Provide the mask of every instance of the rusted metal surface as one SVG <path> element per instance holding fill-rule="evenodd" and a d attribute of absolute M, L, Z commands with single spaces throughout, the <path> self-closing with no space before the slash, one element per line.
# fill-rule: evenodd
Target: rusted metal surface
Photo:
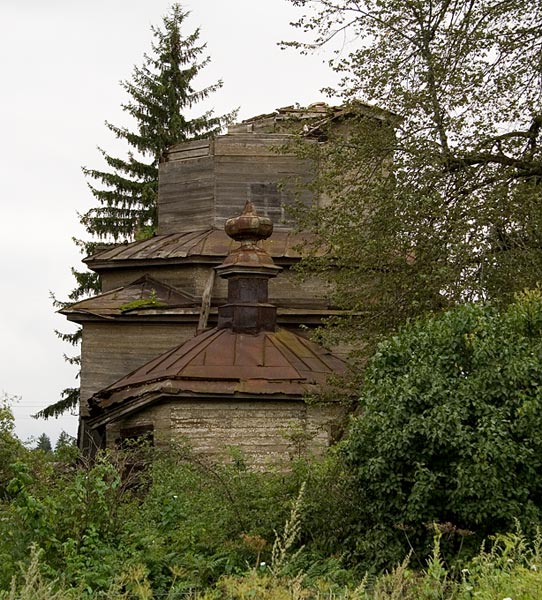
<path fill-rule="evenodd" d="M 127 402 L 154 391 L 167 389 L 168 394 L 219 394 L 223 397 L 247 394 L 261 397 L 278 395 L 300 399 L 305 393 L 325 388 L 329 375 L 336 373 L 344 373 L 345 363 L 328 351 L 288 330 L 280 329 L 274 332 L 261 332 L 257 334 L 237 333 L 227 329 L 212 329 L 161 355 L 97 394 L 91 400 L 94 415 L 121 402 Z"/>
<path fill-rule="evenodd" d="M 162 311 L 175 308 L 198 308 L 198 304 L 195 298 L 151 277 L 146 275 L 127 286 L 116 289 L 73 304 L 59 312 L 68 316 L 82 313 L 93 314 L 98 316 L 111 317 L 137 312 L 158 310 Z"/>
<path fill-rule="evenodd" d="M 132 261 L 136 262 L 145 261 L 156 261 L 204 258 L 216 258 L 218 263 L 233 250 L 239 247 L 239 243 L 229 238 L 223 230 L 215 229 L 208 229 L 192 233 L 179 233 L 155 236 L 150 239 L 117 246 L 99 253 L 84 260 L 94 271 L 107 266 L 114 266 L 116 262 L 124 267 Z M 274 258 L 299 259 L 301 255 L 300 250 L 304 243 L 313 243 L 316 237 L 307 233 L 297 233 L 290 231 L 276 231 L 270 239 L 258 243 L 260 247 L 266 251 Z"/>

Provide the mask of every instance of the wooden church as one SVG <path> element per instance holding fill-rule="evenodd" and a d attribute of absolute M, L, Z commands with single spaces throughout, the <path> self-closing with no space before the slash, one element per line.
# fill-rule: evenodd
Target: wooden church
<path fill-rule="evenodd" d="M 307 143 L 319 143 L 320 127 L 344 120 L 344 110 L 320 104 L 301 109 L 290 107 L 231 126 L 226 134 L 210 140 L 191 141 L 172 147 L 159 170 L 158 229 L 153 238 L 115 246 L 84 260 L 100 276 L 102 293 L 62 310 L 69 320 L 82 324 L 81 398 L 79 440 L 82 448 L 111 447 L 126 439 L 148 434 L 158 446 L 177 440 L 187 441 L 196 451 L 221 459 L 232 445 L 242 451 L 250 465 L 263 466 L 280 462 L 289 452 L 289 431 L 304 432 L 308 450 L 318 452 L 334 441 L 343 412 L 339 405 L 317 406 L 305 402 L 305 395 L 324 388 L 329 375 L 345 369 L 342 358 L 310 342 L 306 331 L 337 310 L 330 304 L 328 288 L 319 280 L 299 281 L 291 268 L 299 261 L 302 244 L 310 236 L 294 231 L 286 206 L 295 200 L 308 204 L 321 201 L 305 189 L 299 194 L 299 185 L 310 181 L 315 165 L 293 153 L 276 150 L 292 141 L 292 128 L 304 132 Z"/>

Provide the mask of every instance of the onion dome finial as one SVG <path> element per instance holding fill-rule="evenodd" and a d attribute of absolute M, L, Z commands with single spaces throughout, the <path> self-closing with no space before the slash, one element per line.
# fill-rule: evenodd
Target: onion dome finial
<path fill-rule="evenodd" d="M 242 214 L 236 217 L 228 219 L 225 224 L 225 231 L 230 238 L 240 242 L 249 242 L 256 243 L 257 241 L 267 239 L 273 233 L 273 222 L 267 217 L 258 215 L 252 202 L 247 200 Z"/>

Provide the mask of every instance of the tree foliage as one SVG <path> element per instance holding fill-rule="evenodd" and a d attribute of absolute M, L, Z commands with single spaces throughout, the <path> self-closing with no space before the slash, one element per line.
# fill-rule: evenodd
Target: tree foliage
<path fill-rule="evenodd" d="M 36 450 L 39 450 L 45 453 L 52 453 L 53 449 L 51 441 L 49 437 L 46 433 L 42 433 L 38 438 L 36 444 Z"/>
<path fill-rule="evenodd" d="M 24 453 L 25 449 L 14 433 L 15 423 L 11 405 L 16 399 L 4 393 L 0 396 L 0 501 L 3 499 L 11 476 L 9 465 L 18 460 Z"/>
<path fill-rule="evenodd" d="M 368 365 L 360 402 L 360 412 L 343 447 L 347 467 L 352 473 L 358 510 L 356 517 L 356 552 L 371 562 L 399 561 L 409 544 L 420 550 L 433 536 L 432 523 L 439 523 L 450 536 L 468 536 L 476 548 L 485 536 L 512 529 L 517 519 L 525 530 L 533 530 L 542 517 L 542 296 L 539 290 L 521 296 L 505 310 L 479 304 L 465 304 L 441 315 L 415 321 L 380 346 Z"/>
<path fill-rule="evenodd" d="M 313 148 L 322 169 L 314 187 L 332 200 L 329 207 L 306 214 L 302 224 L 318 230 L 327 253 L 308 265 L 338 283 L 337 301 L 362 315 L 365 332 L 390 330 L 409 317 L 431 309 L 442 309 L 463 301 L 489 297 L 510 300 L 516 291 L 536 285 L 542 264 L 541 143 L 542 108 L 541 103 L 542 3 L 523 0 L 392 0 L 385 2 L 346 0 L 290 0 L 306 13 L 295 25 L 312 39 L 289 43 L 305 52 L 330 44 L 342 44 L 331 64 L 344 75 L 341 91 L 354 110 L 349 133 L 335 136 L 326 147 Z M 358 111 L 356 100 L 376 105 L 388 112 L 387 127 Z M 331 265 L 340 267 L 336 278 Z"/>
<path fill-rule="evenodd" d="M 81 217 L 88 232 L 99 239 L 131 240 L 138 235 L 148 236 L 155 230 L 157 223 L 157 196 L 158 164 L 165 159 L 169 147 L 182 141 L 215 136 L 233 115 L 214 116 L 211 110 L 191 119 L 187 112 L 222 86 L 221 82 L 199 89 L 195 88 L 194 79 L 209 62 L 209 57 L 204 57 L 205 45 L 199 45 L 199 28 L 187 36 L 181 33 L 187 14 L 175 3 L 163 20 L 163 28 L 151 27 L 153 35 L 152 54 L 145 55 L 143 65 L 134 69 L 131 80 L 121 82 L 130 99 L 121 107 L 132 119 L 136 128 L 119 126 L 106 122 L 107 127 L 118 138 L 125 141 L 130 149 L 127 158 L 114 157 L 99 149 L 110 170 L 106 171 L 86 168 L 82 170 L 94 183 L 90 183 L 90 189 L 100 204 Z"/>

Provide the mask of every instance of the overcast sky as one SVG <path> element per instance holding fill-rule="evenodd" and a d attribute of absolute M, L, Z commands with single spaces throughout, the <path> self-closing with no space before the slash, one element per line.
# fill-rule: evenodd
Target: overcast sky
<path fill-rule="evenodd" d="M 85 236 L 76 216 L 94 205 L 80 166 L 101 167 L 97 146 L 121 155 L 125 149 L 104 126 L 104 120 L 120 125 L 127 120 L 119 105 L 127 98 L 117 82 L 130 78 L 133 66 L 142 62 L 143 53 L 150 51 L 150 24 L 159 25 L 171 2 L 163 0 L 0 0 L 0 56 L 1 78 L 0 142 L 0 283 L 0 393 L 21 397 L 14 407 L 17 434 L 23 441 L 45 431 L 54 441 L 62 429 L 75 436 L 77 427 L 76 415 L 38 422 L 29 415 L 59 399 L 61 390 L 74 385 L 75 367 L 68 366 L 62 355 L 73 350 L 55 337 L 54 330 L 71 330 L 65 318 L 55 313 L 49 295 L 51 290 L 62 300 L 75 285 L 69 267 L 79 265 L 81 258 L 71 238 Z M 319 90 L 337 81 L 325 63 L 326 55 L 302 57 L 292 50 L 282 52 L 275 43 L 296 36 L 289 23 L 299 13 L 285 0 L 190 0 L 181 4 L 190 11 L 189 30 L 201 26 L 201 40 L 206 42 L 212 61 L 201 79 L 201 85 L 223 78 L 224 86 L 205 105 L 221 114 L 238 107 L 240 119 L 267 112 L 279 107 L 327 100 Z"/>

